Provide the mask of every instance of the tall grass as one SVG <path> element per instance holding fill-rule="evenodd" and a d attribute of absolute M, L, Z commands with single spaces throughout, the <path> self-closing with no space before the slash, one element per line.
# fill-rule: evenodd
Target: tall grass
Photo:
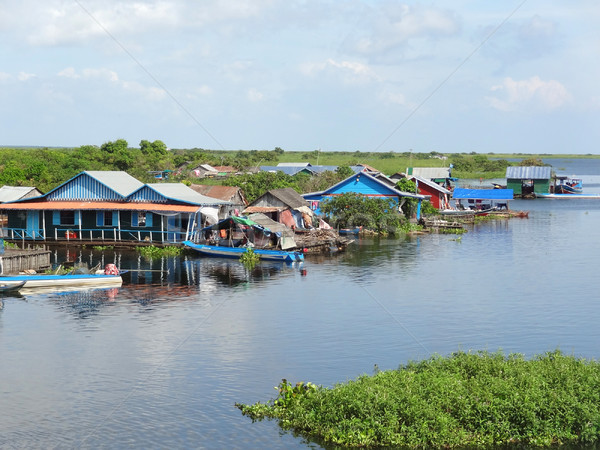
<path fill-rule="evenodd" d="M 300 383 L 294 386 L 284 380 L 279 387 L 279 399 L 253 405 L 235 405 L 252 419 L 277 418 L 281 426 L 320 439 L 328 443 L 347 446 L 383 446 L 417 448 L 453 448 L 509 445 L 546 446 L 570 443 L 580 444 L 598 442 L 600 435 L 600 364 L 553 351 L 526 361 L 524 355 L 482 352 L 457 352 L 448 357 L 435 356 L 420 362 L 413 362 L 394 370 L 384 371 L 329 388 Z"/>

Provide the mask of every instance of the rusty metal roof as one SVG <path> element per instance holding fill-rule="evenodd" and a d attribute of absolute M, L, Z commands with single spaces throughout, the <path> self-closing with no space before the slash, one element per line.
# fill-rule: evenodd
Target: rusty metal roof
<path fill-rule="evenodd" d="M 250 207 L 246 207 L 243 211 L 244 214 L 255 213 L 265 213 L 281 211 L 289 208 L 287 207 L 268 207 L 252 206 L 248 206 Z"/>
<path fill-rule="evenodd" d="M 211 185 L 193 184 L 189 187 L 199 193 L 206 196 L 223 200 L 231 201 L 236 195 L 240 191 L 240 187 L 235 186 Z"/>

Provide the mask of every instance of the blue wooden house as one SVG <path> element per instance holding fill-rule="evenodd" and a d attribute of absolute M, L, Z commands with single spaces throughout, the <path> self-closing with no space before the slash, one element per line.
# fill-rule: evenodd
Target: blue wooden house
<path fill-rule="evenodd" d="M 121 242 L 130 241 L 160 243 L 179 242 L 190 238 L 195 231 L 208 223 L 215 223 L 219 220 L 218 213 L 220 207 L 229 202 L 205 196 L 180 183 L 144 184 L 125 172 L 115 171 L 87 171 L 79 174 L 46 194 L 37 197 L 1 204 L 0 209 L 7 216 L 8 222 L 3 231 L 4 238 L 11 240 L 35 240 L 50 241 L 73 240 L 92 242 Z"/>
<path fill-rule="evenodd" d="M 406 198 L 413 198 L 418 199 L 417 218 L 420 218 L 421 201 L 428 198 L 428 196 L 400 191 L 396 189 L 388 183 L 367 172 L 359 172 L 332 186 L 324 191 L 305 194 L 303 194 L 304 199 L 307 200 L 311 208 L 317 215 L 321 214 L 319 204 L 324 200 L 346 193 L 355 193 L 364 195 L 368 197 L 383 198 L 388 198 L 393 200 L 400 208 Z"/>

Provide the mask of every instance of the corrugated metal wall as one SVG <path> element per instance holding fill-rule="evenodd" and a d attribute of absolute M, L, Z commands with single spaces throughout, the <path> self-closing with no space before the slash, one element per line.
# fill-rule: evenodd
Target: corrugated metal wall
<path fill-rule="evenodd" d="M 118 201 L 123 200 L 123 197 L 111 189 L 85 174 L 83 174 L 63 186 L 59 187 L 56 191 L 50 193 L 47 197 L 48 201 L 61 200 L 78 200 L 89 201 L 93 200 L 106 201 Z"/>
<path fill-rule="evenodd" d="M 327 192 L 327 194 L 340 194 L 349 192 L 361 194 L 369 196 L 382 196 L 396 197 L 396 195 L 390 190 L 385 189 L 380 183 L 368 177 L 358 174 L 339 186 L 333 191 Z"/>
<path fill-rule="evenodd" d="M 155 191 L 147 187 L 144 187 L 138 191 L 133 195 L 129 197 L 130 201 L 135 202 L 144 202 L 163 203 L 167 203 L 168 200 L 162 195 Z"/>

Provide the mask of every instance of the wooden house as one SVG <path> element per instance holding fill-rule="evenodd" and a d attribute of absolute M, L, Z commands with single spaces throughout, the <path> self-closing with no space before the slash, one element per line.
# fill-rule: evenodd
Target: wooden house
<path fill-rule="evenodd" d="M 208 164 L 201 164 L 193 169 L 192 168 L 191 174 L 196 177 L 202 178 L 207 177 L 215 177 L 220 173 L 217 169 L 213 167 Z"/>
<path fill-rule="evenodd" d="M 301 173 L 311 175 L 315 175 L 317 172 L 310 163 L 304 162 L 306 163 L 280 163 L 275 166 L 260 166 L 260 170 L 264 172 L 282 172 L 288 175 L 293 176 Z"/>
<path fill-rule="evenodd" d="M 450 188 L 452 186 L 452 182 L 457 180 L 452 175 L 452 164 L 448 167 L 424 167 L 420 168 L 408 167 L 406 171 L 406 176 L 417 176 L 434 182 L 446 188 Z"/>
<path fill-rule="evenodd" d="M 310 209 L 309 204 L 303 197 L 292 188 L 271 189 L 258 198 L 244 209 L 243 214 L 261 213 L 278 222 L 282 223 L 291 228 L 312 228 L 313 211 Z"/>
<path fill-rule="evenodd" d="M 428 196 L 433 207 L 440 210 L 449 208 L 449 202 L 451 195 L 451 191 L 439 184 L 428 179 L 417 176 L 408 176 L 408 179 L 416 183 L 417 189 L 417 193 Z"/>
<path fill-rule="evenodd" d="M 218 221 L 218 210 L 224 201 L 204 196 L 180 183 L 166 183 L 144 184 L 124 172 L 116 171 L 87 171 L 81 173 L 44 195 L 0 205 L 0 211 L 8 216 L 8 224 L 4 231 L 4 239 L 53 241 L 72 240 L 91 242 L 135 242 L 170 243 L 184 240 L 198 228 L 204 224 Z"/>
<path fill-rule="evenodd" d="M 418 199 L 417 218 L 420 218 L 420 209 L 422 200 L 427 199 L 425 195 L 403 192 L 396 189 L 387 182 L 381 180 L 367 172 L 360 172 L 349 177 L 323 191 L 305 194 L 302 197 L 308 201 L 311 208 L 317 215 L 321 214 L 319 206 L 321 201 L 346 193 L 355 193 L 377 198 L 388 198 L 393 200 L 400 208 L 406 198 L 413 198 Z"/>
<path fill-rule="evenodd" d="M 246 198 L 242 189 L 236 186 L 209 185 L 193 184 L 189 187 L 200 194 L 213 198 L 219 199 L 230 203 L 223 206 L 228 209 L 223 211 L 223 217 L 225 217 L 235 210 L 242 211 L 248 204 Z"/>
<path fill-rule="evenodd" d="M 515 196 L 532 196 L 536 193 L 548 193 L 550 189 L 552 175 L 550 166 L 509 166 L 506 170 L 507 185 L 506 187 L 513 190 Z"/>
<path fill-rule="evenodd" d="M 9 186 L 5 185 L 0 188 L 0 203 L 12 202 L 18 200 L 36 197 L 43 195 L 41 191 L 34 187 L 16 186 Z"/>
<path fill-rule="evenodd" d="M 34 187 L 16 186 L 9 186 L 5 185 L 0 188 L 0 203 L 4 203 L 11 202 L 23 199 L 37 197 L 42 195 L 41 191 Z M 4 228 L 8 223 L 8 218 L 6 214 L 0 214 L 0 226 Z"/>

